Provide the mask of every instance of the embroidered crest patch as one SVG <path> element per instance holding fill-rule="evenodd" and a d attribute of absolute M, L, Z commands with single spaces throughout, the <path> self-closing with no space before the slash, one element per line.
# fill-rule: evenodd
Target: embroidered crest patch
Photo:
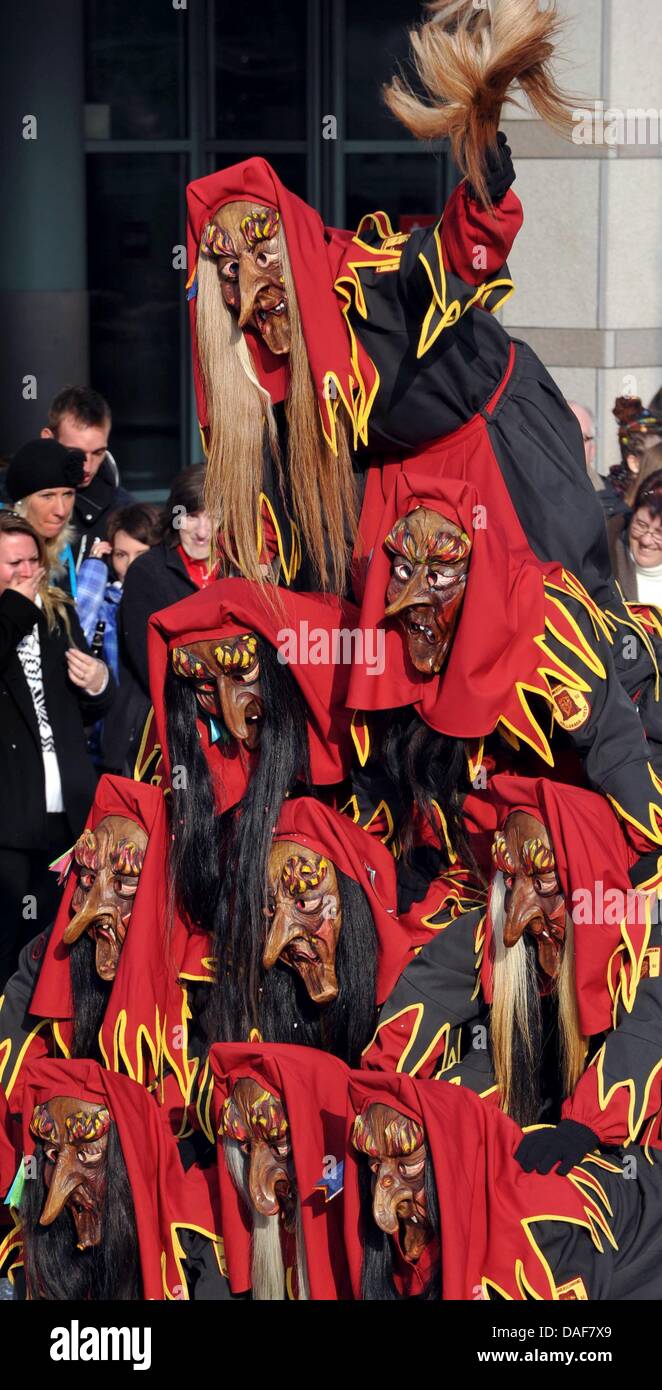
<path fill-rule="evenodd" d="M 578 1277 L 558 1287 L 557 1290 L 559 1301 L 566 1301 L 575 1300 L 588 1301 L 588 1294 L 582 1278 Z"/>
<path fill-rule="evenodd" d="M 559 684 L 552 688 L 552 694 L 554 701 L 553 717 L 558 724 L 567 731 L 573 731 L 582 727 L 590 717 L 591 707 L 584 695 L 579 691 L 566 685 Z"/>

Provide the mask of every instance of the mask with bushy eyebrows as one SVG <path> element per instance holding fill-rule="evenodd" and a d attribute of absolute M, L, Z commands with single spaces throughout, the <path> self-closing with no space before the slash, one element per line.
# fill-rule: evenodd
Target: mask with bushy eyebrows
<path fill-rule="evenodd" d="M 319 1005 L 330 1003 L 337 995 L 339 989 L 335 966 L 336 952 L 342 921 L 338 881 L 334 864 L 310 848 L 288 840 L 274 842 L 269 855 L 267 903 L 266 907 L 267 933 L 263 956 L 263 967 L 268 970 L 279 960 L 299 974 L 312 1001 Z"/>
<path fill-rule="evenodd" d="M 259 1213 L 265 1217 L 279 1214 L 287 1231 L 294 1231 L 296 1215 L 296 1187 L 288 1120 L 280 1100 L 251 1078 L 238 1078 L 223 1105 L 219 1128 L 219 1135 L 235 1140 L 249 1159 L 248 1185 L 251 1202 Z"/>
<path fill-rule="evenodd" d="M 357 1151 L 366 1157 L 372 1174 L 373 1214 L 377 1226 L 388 1235 L 397 1240 L 401 1250 L 409 1260 L 416 1261 L 434 1234 L 428 1218 L 425 1190 L 425 1175 L 427 1148 L 422 1125 L 390 1107 L 375 1103 L 369 1105 L 357 1116 L 353 1126 L 352 1141 Z"/>
<path fill-rule="evenodd" d="M 260 678 L 260 665 L 256 636 L 253 632 L 223 639 L 218 637 L 174 647 L 171 653 L 172 668 L 179 677 L 192 682 L 200 709 L 214 719 L 220 720 L 232 738 L 242 743 L 251 751 L 258 748 L 263 712 Z"/>
<path fill-rule="evenodd" d="M 48 1194 L 38 1223 L 43 1226 L 51 1225 L 66 1206 L 71 1215 L 76 1235 L 77 1249 L 82 1250 L 99 1245 L 103 1239 L 102 1217 L 107 1185 L 107 1148 L 111 1119 L 107 1107 L 84 1100 L 68 1097 L 57 1097 L 35 1107 L 30 1125 L 31 1134 L 41 1143 L 44 1156 L 44 1180 Z"/>
<path fill-rule="evenodd" d="M 282 226 L 279 210 L 237 199 L 219 208 L 213 220 L 204 230 L 201 245 L 201 255 L 217 259 L 219 279 L 224 301 L 242 329 L 259 335 L 275 355 L 289 354 L 291 343 L 291 328 L 282 261 Z"/>
<path fill-rule="evenodd" d="M 386 617 L 397 617 L 405 637 L 409 656 L 416 670 L 426 675 L 438 674 L 446 660 L 458 619 L 466 583 L 471 547 L 470 539 L 460 528 L 440 514 L 424 507 L 420 507 L 397 521 L 384 543 L 391 556 L 391 576 L 386 595 Z"/>
<path fill-rule="evenodd" d="M 85 829 L 73 848 L 73 862 L 77 866 L 78 880 L 70 903 L 74 914 L 63 934 L 64 944 L 71 945 L 86 931 L 96 944 L 96 970 L 101 979 L 108 982 L 115 978 L 121 952 L 129 925 L 148 842 L 148 835 L 143 827 L 128 817 L 114 815 L 104 817 L 93 830 Z"/>
<path fill-rule="evenodd" d="M 525 932 L 534 939 L 543 985 L 555 980 L 559 974 L 565 945 L 566 923 L 566 904 L 558 876 L 554 854 L 547 829 L 537 818 L 523 811 L 515 811 L 506 820 L 503 830 L 498 831 L 493 841 L 492 856 L 494 865 L 503 875 L 505 891 L 503 945 L 513 948 Z"/>

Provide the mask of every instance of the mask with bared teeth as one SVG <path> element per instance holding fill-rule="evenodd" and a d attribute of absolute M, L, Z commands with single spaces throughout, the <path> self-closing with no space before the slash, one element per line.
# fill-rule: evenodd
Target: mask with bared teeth
<path fill-rule="evenodd" d="M 495 835 L 492 848 L 493 864 L 503 875 L 505 891 L 503 940 L 505 948 L 513 948 L 524 934 L 535 942 L 542 991 L 549 988 L 559 975 L 565 943 L 566 927 L 566 903 L 557 873 L 555 858 L 547 830 L 537 818 L 519 809 L 509 816 L 503 829 Z"/>
<path fill-rule="evenodd" d="M 368 1106 L 355 1120 L 352 1133 L 352 1145 L 367 1159 L 372 1175 L 373 1217 L 378 1227 L 397 1242 L 402 1252 L 409 1261 L 415 1262 L 435 1235 L 428 1217 L 425 1189 L 427 1150 L 423 1127 L 411 1118 L 383 1104 L 376 1103 Z"/>
<path fill-rule="evenodd" d="M 30 1125 L 31 1134 L 41 1143 L 44 1159 L 44 1180 L 48 1195 L 40 1216 L 39 1225 L 49 1226 L 67 1209 L 71 1215 L 76 1235 L 77 1248 L 83 1251 L 100 1244 L 103 1237 L 103 1215 L 107 1186 L 107 1148 L 111 1120 L 108 1109 L 101 1105 L 70 1097 L 56 1097 L 35 1107 Z"/>
<path fill-rule="evenodd" d="M 70 904 L 75 915 L 64 930 L 63 940 L 66 945 L 73 945 L 85 931 L 96 945 L 95 962 L 98 975 L 105 983 L 114 980 L 132 912 L 149 837 L 143 827 L 128 817 L 112 815 L 102 819 L 94 829 L 85 829 L 73 848 L 73 860 L 79 877 Z"/>
<path fill-rule="evenodd" d="M 213 220 L 204 230 L 201 245 L 201 255 L 217 259 L 219 279 L 224 300 L 242 330 L 254 333 L 261 338 L 275 355 L 289 354 L 291 345 L 291 329 L 282 260 L 282 230 L 279 210 L 238 200 L 226 204 L 218 210 Z"/>
<path fill-rule="evenodd" d="M 262 964 L 267 971 L 279 961 L 299 974 L 312 1001 L 319 1005 L 327 1004 L 337 997 L 339 989 L 335 966 L 336 950 L 342 922 L 338 881 L 334 866 L 329 860 L 306 846 L 287 840 L 274 842 L 269 856 L 267 904 L 266 908 L 267 932 Z"/>
<path fill-rule="evenodd" d="M 410 659 L 416 670 L 426 675 L 438 674 L 446 660 L 457 622 L 466 584 L 471 547 L 470 539 L 459 527 L 439 514 L 424 506 L 399 519 L 384 542 L 391 559 L 391 575 L 386 594 L 386 616 L 397 618 L 404 635 Z"/>

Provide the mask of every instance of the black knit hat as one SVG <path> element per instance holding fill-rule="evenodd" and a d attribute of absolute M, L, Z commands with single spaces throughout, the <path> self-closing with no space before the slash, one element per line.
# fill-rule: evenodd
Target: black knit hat
<path fill-rule="evenodd" d="M 65 447 L 53 438 L 44 437 L 31 441 L 18 450 L 11 460 L 5 478 L 5 486 L 10 499 L 15 502 L 43 489 L 59 487 L 75 488 L 82 482 L 85 456 L 83 450 Z"/>

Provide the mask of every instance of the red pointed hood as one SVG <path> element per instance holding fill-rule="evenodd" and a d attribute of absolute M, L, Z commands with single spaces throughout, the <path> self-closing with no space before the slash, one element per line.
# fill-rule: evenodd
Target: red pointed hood
<path fill-rule="evenodd" d="M 644 910 L 644 895 L 635 895 L 627 871 L 638 859 L 624 837 L 616 815 L 605 798 L 589 790 L 544 778 L 529 778 L 500 773 L 491 779 L 485 792 L 472 792 L 465 800 L 463 812 L 471 836 L 502 829 L 511 813 L 522 810 L 537 818 L 548 831 L 566 904 L 574 924 L 575 973 L 580 1024 L 584 1036 L 593 1036 L 613 1027 L 615 1008 L 618 1002 L 631 1011 L 650 934 L 650 917 Z M 492 998 L 492 925 L 488 909 L 482 971 L 482 989 L 488 1003 Z"/>
<path fill-rule="evenodd" d="M 362 297 L 355 266 L 393 264 L 393 248 L 372 247 L 361 239 L 361 226 L 356 234 L 325 228 L 317 212 L 285 187 L 265 159 L 252 158 L 190 183 L 187 190 L 188 219 L 187 245 L 194 370 L 199 420 L 204 429 L 209 423 L 198 353 L 196 316 L 197 266 L 202 233 L 220 206 L 233 201 L 251 200 L 279 211 L 287 243 L 312 378 L 315 385 L 323 431 L 330 446 L 336 451 L 336 416 L 341 409 L 351 425 L 355 446 L 360 439 L 367 444 L 367 423 L 378 380 L 375 367 L 352 332 L 345 315 L 351 301 Z M 283 400 L 289 386 L 288 366 L 253 335 L 246 334 L 258 377 L 274 401 Z M 380 214 L 385 224 L 380 229 L 386 238 L 392 229 Z"/>
<path fill-rule="evenodd" d="M 377 678 L 356 662 L 350 683 L 349 700 L 354 708 L 365 710 L 414 706 L 424 721 L 439 732 L 462 738 L 490 734 L 500 718 L 522 718 L 515 683 L 531 681 L 541 658 L 535 641 L 545 630 L 543 575 L 545 569 L 526 551 L 516 550 L 489 511 L 485 520 L 478 493 L 471 484 L 410 473 L 400 474 L 386 504 L 378 532 L 380 539 L 370 559 L 361 611 L 361 626 L 383 632 L 386 644 L 385 672 Z M 384 542 L 397 521 L 420 506 L 438 512 L 459 527 L 470 539 L 471 551 L 465 591 L 453 642 L 446 663 L 438 676 L 423 676 L 410 663 L 402 629 L 395 618 L 385 618 L 386 596 L 391 570 L 390 558 Z"/>
<path fill-rule="evenodd" d="M 171 648 L 214 636 L 230 638 L 252 630 L 284 653 L 285 663 L 299 686 L 306 706 L 311 773 L 314 784 L 326 785 L 341 781 L 348 772 L 351 760 L 349 717 L 345 707 L 350 666 L 341 660 L 320 660 L 315 647 L 334 653 L 334 633 L 357 628 L 358 611 L 352 604 L 329 595 L 304 594 L 280 588 L 271 596 L 252 582 L 239 578 L 221 580 L 150 617 L 148 632 L 150 683 L 158 738 L 169 778 L 164 683 Z M 214 779 L 219 811 L 235 805 L 244 795 L 258 751 L 248 754 L 233 743 L 226 752 L 210 743 L 206 721 L 198 720 L 202 748 Z M 289 644 L 288 633 L 294 634 L 294 642 Z"/>
<path fill-rule="evenodd" d="M 514 1156 L 523 1134 L 513 1121 L 469 1091 L 443 1081 L 419 1081 L 405 1074 L 352 1073 L 349 1081 L 345 1181 L 345 1234 L 355 1297 L 360 1297 L 361 1257 L 355 1234 L 361 1223 L 357 1166 L 367 1160 L 353 1148 L 351 1137 L 354 1120 L 370 1104 L 378 1103 L 394 1108 L 423 1126 L 433 1168 L 439 1208 L 442 1299 L 471 1301 L 494 1296 L 518 1301 L 527 1298 L 550 1300 L 557 1296 L 552 1272 L 536 1242 L 536 1221 L 565 1221 L 586 1226 L 588 1232 L 607 1233 L 606 1212 L 594 1194 L 599 1171 L 585 1173 L 577 1167 L 568 1178 L 524 1172 Z"/>
<path fill-rule="evenodd" d="M 22 1082 L 24 1154 L 33 1154 L 36 1144 L 29 1127 L 35 1106 L 59 1096 L 70 1096 L 106 1106 L 116 1127 L 131 1189 L 138 1237 L 144 1300 L 180 1299 L 186 1286 L 177 1228 L 193 1228 L 220 1243 L 213 1185 L 197 1165 L 184 1172 L 176 1142 L 167 1126 L 166 1118 L 152 1095 L 129 1078 L 105 1070 L 94 1062 L 39 1059 L 28 1064 Z"/>
<path fill-rule="evenodd" d="M 184 995 L 176 979 L 187 941 L 186 930 L 176 914 L 171 935 L 168 930 L 170 907 L 168 899 L 167 872 L 169 835 L 164 794 L 159 788 L 106 774 L 100 779 L 85 827 L 93 829 L 110 814 L 132 818 L 145 830 L 149 838 L 130 921 L 102 1025 L 100 1043 L 109 1069 L 122 1070 L 144 1085 L 158 1077 L 166 1058 L 176 1072 L 183 1095 L 187 1094 L 188 1080 L 181 1068 L 185 1051 L 168 1041 L 174 1028 L 186 1028 Z M 31 1013 L 63 1023 L 63 1033 L 70 1042 L 72 1032 L 73 1004 L 70 969 L 70 948 L 62 940 L 71 916 L 71 902 L 78 879 L 74 869 L 68 873 L 59 908 L 30 1005 Z"/>
<path fill-rule="evenodd" d="M 288 1119 L 298 1196 L 300 1200 L 311 1300 L 350 1298 L 342 1229 L 342 1195 L 327 1199 L 321 1185 L 331 1161 L 342 1162 L 349 1069 L 340 1059 L 312 1048 L 264 1043 L 216 1044 L 209 1052 L 214 1079 L 215 1126 L 217 1130 L 223 1104 L 237 1079 L 250 1077 L 281 1101 Z M 225 1250 L 232 1290 L 239 1291 L 250 1287 L 250 1219 L 226 1170 L 220 1138 L 217 1145 Z"/>

